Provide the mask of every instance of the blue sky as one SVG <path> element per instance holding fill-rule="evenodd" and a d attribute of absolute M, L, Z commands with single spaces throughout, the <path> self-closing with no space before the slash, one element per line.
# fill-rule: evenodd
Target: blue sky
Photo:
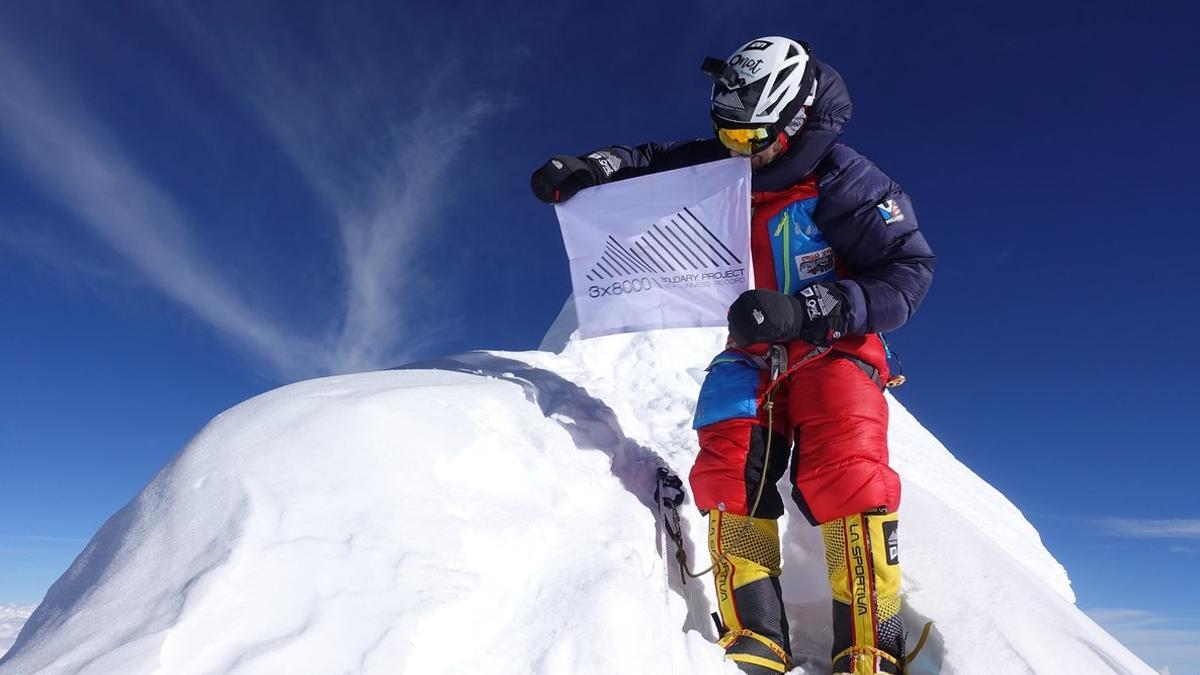
<path fill-rule="evenodd" d="M 1080 601 L 1149 662 L 1198 673 L 1200 634 L 1200 509 L 1193 498 L 1200 460 L 1193 428 L 1200 402 L 1187 365 L 1197 328 L 1195 187 L 1198 183 L 1194 28 L 1199 13 L 1188 3 L 1157 3 L 1153 12 L 1115 3 L 763 2 L 745 5 L 709 1 L 684 3 L 428 3 L 418 7 L 337 3 L 9 3 L 0 9 L 0 363 L 0 604 L 36 602 L 103 521 L 127 501 L 213 414 L 278 384 L 329 372 L 368 369 L 474 348 L 533 349 L 570 290 L 553 212 L 529 196 L 527 175 L 548 156 L 612 144 L 699 137 L 709 133 L 703 56 L 723 56 L 757 34 L 785 34 L 806 40 L 848 80 L 856 112 L 844 138 L 904 184 L 939 258 L 934 288 L 916 320 L 893 337 L 911 379 L 898 396 L 952 451 L 1021 506 L 1070 573 Z"/>

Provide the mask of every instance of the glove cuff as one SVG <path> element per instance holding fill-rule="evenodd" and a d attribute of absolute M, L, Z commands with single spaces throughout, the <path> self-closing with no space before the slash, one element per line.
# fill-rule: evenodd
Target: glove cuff
<path fill-rule="evenodd" d="M 801 306 L 802 319 L 799 323 L 801 330 L 800 338 L 814 344 L 825 345 L 845 336 L 850 308 L 850 303 L 846 293 L 837 284 L 817 283 L 806 287 L 797 292 L 795 296 Z"/>

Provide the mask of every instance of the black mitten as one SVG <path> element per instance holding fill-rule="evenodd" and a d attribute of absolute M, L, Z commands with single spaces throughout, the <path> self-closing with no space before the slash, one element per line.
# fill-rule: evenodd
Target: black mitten
<path fill-rule="evenodd" d="M 804 288 L 794 297 L 772 290 L 756 289 L 743 292 L 730 307 L 728 317 L 730 334 L 735 344 L 742 346 L 759 343 L 789 342 L 800 339 L 816 345 L 826 345 L 844 335 L 849 309 L 848 299 L 841 289 L 833 284 L 818 283 Z"/>
<path fill-rule="evenodd" d="M 546 203 L 559 203 L 567 200 L 580 190 L 598 184 L 604 172 L 598 167 L 593 166 L 589 160 L 567 155 L 560 155 L 552 158 L 532 174 L 530 184 L 533 192 L 537 198 Z"/>

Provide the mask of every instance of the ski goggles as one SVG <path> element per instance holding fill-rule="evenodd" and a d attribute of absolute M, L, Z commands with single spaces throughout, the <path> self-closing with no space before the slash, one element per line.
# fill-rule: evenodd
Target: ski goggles
<path fill-rule="evenodd" d="M 735 153 L 748 156 L 764 150 L 774 142 L 768 127 L 728 129 L 720 127 L 715 127 L 717 137 L 724 146 Z"/>

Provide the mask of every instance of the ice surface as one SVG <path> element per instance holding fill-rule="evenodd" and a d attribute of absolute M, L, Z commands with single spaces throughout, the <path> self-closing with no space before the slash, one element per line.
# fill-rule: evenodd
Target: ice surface
<path fill-rule="evenodd" d="M 714 644 L 713 597 L 706 579 L 682 583 L 671 550 L 660 550 L 652 497 L 655 468 L 665 464 L 684 477 L 697 450 L 689 422 L 705 364 L 722 345 L 722 331 L 692 329 L 607 337 L 583 342 L 559 336 L 562 352 L 470 353 L 398 370 L 306 381 L 261 395 L 219 415 L 127 506 L 111 518 L 47 595 L 0 666 L 2 675 L 42 673 L 379 673 L 445 674 L 673 673 L 695 675 L 738 673 Z M 932 636 L 910 673 L 1154 673 L 1075 607 L 1067 575 L 1017 508 L 957 460 L 891 398 L 893 460 L 904 481 L 901 532 L 906 624 L 914 633 L 932 619 Z M 822 543 L 817 532 L 790 510 L 785 525 L 784 589 L 801 673 L 827 673 L 831 635 Z M 682 512 L 693 569 L 704 568 L 704 518 L 687 505 Z"/>

